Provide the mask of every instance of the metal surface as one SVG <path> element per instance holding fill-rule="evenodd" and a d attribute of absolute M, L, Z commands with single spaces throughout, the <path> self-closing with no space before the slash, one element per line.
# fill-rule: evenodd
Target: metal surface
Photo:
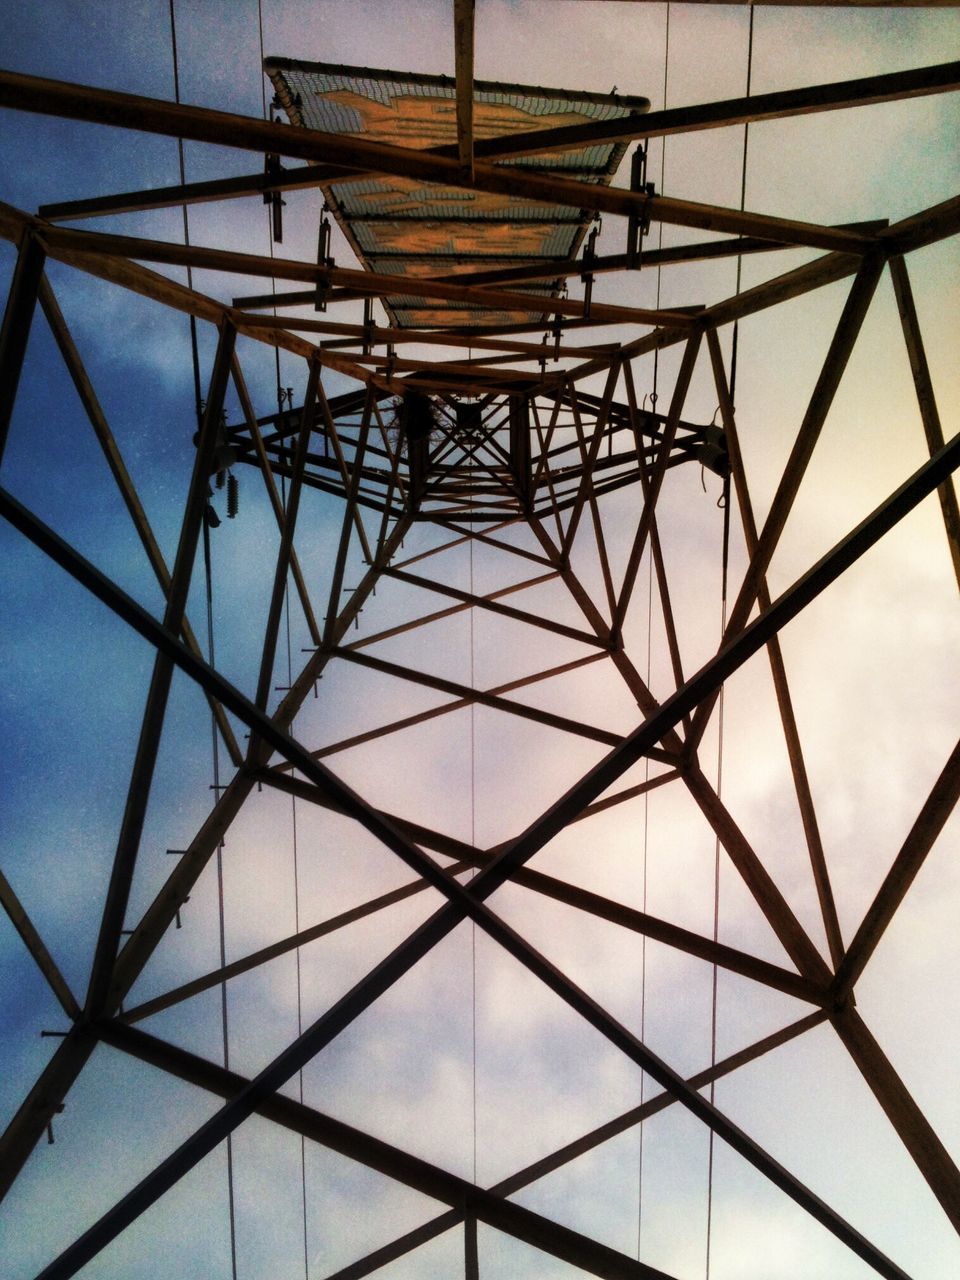
<path fill-rule="evenodd" d="M 458 1272 L 486 1275 L 485 1230 L 595 1275 L 670 1280 L 676 1273 L 614 1247 L 561 1197 L 547 1213 L 511 1197 L 677 1104 L 763 1181 L 771 1204 L 798 1209 L 869 1271 L 892 1280 L 909 1278 L 887 1246 L 737 1119 L 736 1094 L 713 1096 L 718 1079 L 741 1079 L 784 1047 L 827 1040 L 882 1116 L 931 1210 L 960 1232 L 960 1178 L 946 1135 L 925 1112 L 928 1098 L 883 1045 L 856 993 L 960 801 L 960 746 L 917 797 L 889 867 L 862 903 L 845 906 L 808 746 L 809 714 L 793 676 L 790 642 L 797 628 L 826 616 L 837 589 L 934 508 L 940 552 L 960 583 L 960 530 L 953 476 L 960 464 L 960 435 L 946 433 L 905 257 L 960 232 L 953 199 L 889 223 L 880 208 L 869 222 L 835 225 L 697 203 L 611 185 L 628 140 L 948 93 L 957 89 L 957 63 L 642 115 L 647 100 L 475 82 L 473 0 L 452 6 L 456 78 L 268 59 L 267 68 L 293 126 L 0 72 L 0 106 L 300 158 L 324 167 L 57 202 L 39 216 L 0 206 L 0 236 L 17 248 L 0 343 L 0 424 L 22 429 L 15 412 L 37 300 L 129 519 L 129 543 L 144 554 L 163 609 L 154 616 L 114 569 L 103 569 L 6 487 L 2 518 L 151 647 L 152 663 L 84 992 L 56 960 L 42 917 L 0 871 L 0 901 L 67 1029 L 0 1140 L 0 1192 L 29 1188 L 36 1144 L 107 1053 L 214 1096 L 223 1104 L 182 1126 L 83 1228 L 49 1249 L 39 1274 L 63 1280 L 110 1257 L 108 1248 L 253 1116 L 441 1203 L 415 1226 L 362 1236 L 351 1262 L 326 1273 L 344 1280 L 374 1274 L 455 1228 Z M 563 1015 L 543 1032 L 543 1054 L 557 1053 L 563 1027 L 580 1055 L 584 1032 L 644 1084 L 629 1109 L 611 1107 L 595 1077 L 600 1120 L 520 1160 L 507 1143 L 497 1179 L 479 1177 L 476 1038 L 473 1047 L 473 1169 L 343 1121 L 305 1072 L 321 1068 L 465 928 L 473 928 L 473 989 L 457 988 L 477 1033 L 476 939 L 549 995 Z M 172 503 L 180 533 L 172 569 L 43 267 L 190 315 L 217 342 L 185 497 Z M 816 450 L 843 403 L 841 381 L 865 347 L 888 272 L 925 451 L 798 568 L 787 535 L 807 493 Z M 814 1010 L 682 1071 L 586 965 L 575 967 L 578 930 L 615 939 L 609 955 L 654 944 L 673 964 L 710 966 L 739 983 L 745 1001 L 798 1000 Z M 268 848 L 258 892 L 265 904 L 279 896 L 280 802 L 291 806 L 293 838 L 340 863 L 373 846 L 402 873 L 186 963 L 169 960 L 172 932 L 191 896 L 221 877 L 223 844 L 243 841 L 250 812 L 270 813 L 257 840 Z M 55 226 L 54 221 L 319 184 L 356 253 L 360 267 Z M 758 328 L 833 288 L 842 297 L 823 337 L 801 419 L 760 496 L 737 403 L 729 330 L 748 318 Z M 602 865 L 624 828 L 646 831 L 648 797 L 678 797 L 720 858 L 754 925 L 738 938 L 651 909 Z M 810 902 L 801 907 L 783 845 L 757 837 L 705 759 L 723 693 L 762 661 Z M 601 301 L 606 286 L 627 276 L 628 254 L 604 254 L 591 262 L 597 297 L 559 297 L 555 286 L 585 266 L 576 253 L 595 211 L 738 236 L 649 251 L 662 270 L 749 253 L 760 282 L 678 304 Z M 239 617 L 242 658 L 206 658 L 185 616 L 212 476 L 233 467 L 259 520 L 243 571 L 258 583 L 258 607 Z M 175 670 L 187 676 L 229 758 L 223 782 L 190 777 L 209 801 L 163 877 L 142 872 L 140 849 L 162 748 L 179 731 L 169 706 Z M 724 558 L 723 633 L 703 639 L 666 543 L 693 545 L 685 572 L 707 548 L 691 509 L 691 479 L 720 438 L 730 473 L 724 493 L 741 560 Z M 218 989 L 226 1059 L 228 995 L 250 986 L 264 1002 L 235 1046 L 250 1054 L 243 1069 L 188 1050 L 162 1020 L 202 1010 Z M 304 282 L 310 292 L 287 297 L 290 308 L 323 291 L 335 315 L 251 314 L 284 294 L 232 299 L 236 275 Z M 249 1027 L 271 1019 L 267 965 L 296 959 L 297 1031 L 262 1043 Z M 355 936 L 357 965 L 312 1005 L 300 988 L 321 939 L 346 947 Z M 517 818 L 495 794 L 477 804 L 477 722 L 490 731 L 499 784 L 523 796 Z M 155 273 L 144 261 L 208 271 L 208 293 Z M 443 752 L 467 724 L 470 756 L 467 782 Z M 826 251 L 799 266 L 764 252 L 798 246 Z M 507 826 L 494 842 L 476 833 L 482 807 Z M 573 326 L 609 327 L 603 338 L 574 346 Z M 359 298 L 377 298 L 389 319 L 376 325 Z M 451 801 L 469 796 L 470 823 L 458 823 Z M 470 635 L 465 665 L 448 637 Z M 281 353 L 298 395 L 280 385 Z M 769 1125 L 787 1104 L 771 1094 Z"/>

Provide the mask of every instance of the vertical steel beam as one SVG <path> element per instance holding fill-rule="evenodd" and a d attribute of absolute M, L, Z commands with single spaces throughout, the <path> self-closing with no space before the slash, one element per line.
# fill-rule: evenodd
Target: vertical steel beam
<path fill-rule="evenodd" d="M 0 464 L 2 462 L 15 402 L 45 260 L 45 252 L 31 230 L 24 230 L 0 332 Z"/>

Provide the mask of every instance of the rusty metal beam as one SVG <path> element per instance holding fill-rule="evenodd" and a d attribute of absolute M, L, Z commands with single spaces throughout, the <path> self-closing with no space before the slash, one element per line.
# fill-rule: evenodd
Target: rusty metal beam
<path fill-rule="evenodd" d="M 458 158 L 466 180 L 471 183 L 475 178 L 474 169 L 473 98 L 475 0 L 454 0 L 454 28 Z"/>

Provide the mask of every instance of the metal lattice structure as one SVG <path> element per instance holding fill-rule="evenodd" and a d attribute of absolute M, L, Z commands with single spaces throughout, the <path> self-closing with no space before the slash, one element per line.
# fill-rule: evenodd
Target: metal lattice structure
<path fill-rule="evenodd" d="M 0 1140 L 1 1187 L 13 1202 L 46 1151 L 42 1139 L 105 1057 L 188 1087 L 210 1104 L 66 1243 L 52 1223 L 41 1276 L 95 1275 L 109 1248 L 206 1159 L 262 1119 L 335 1158 L 433 1201 L 400 1230 L 365 1182 L 349 1198 L 351 1226 L 322 1275 L 428 1275 L 430 1242 L 452 1238 L 462 1274 L 677 1276 L 590 1228 L 591 1198 L 577 1185 L 536 1209 L 525 1193 L 675 1110 L 772 1187 L 776 1205 L 796 1206 L 866 1273 L 904 1280 L 899 1262 L 725 1109 L 713 1090 L 793 1046 L 831 1039 L 917 1174 L 932 1208 L 960 1231 L 960 1172 L 855 1000 L 859 983 L 951 816 L 960 793 L 960 749 L 955 746 L 913 804 L 910 829 L 879 857 L 878 883 L 853 923 L 838 898 L 794 687 L 788 636 L 798 619 L 822 629 L 830 592 L 922 509 L 926 554 L 940 559 L 949 609 L 960 581 L 960 519 L 952 476 L 960 461 L 960 435 L 945 440 L 911 283 L 911 258 L 960 232 L 956 198 L 898 219 L 834 226 L 675 199 L 648 185 L 581 181 L 550 160 L 599 148 L 609 158 L 637 140 L 956 92 L 960 63 L 665 111 L 613 110 L 597 119 L 473 136 L 472 4 L 457 2 L 456 143 L 434 148 L 241 116 L 2 72 L 0 106 L 248 150 L 267 157 L 266 173 L 0 213 L 0 235 L 17 249 L 0 344 L 0 427 L 19 431 L 18 388 L 41 327 L 96 436 L 164 602 L 152 611 L 4 487 L 3 519 L 149 645 L 152 664 L 85 991 L 74 990 L 11 876 L 0 880 L 4 908 L 57 1003 L 64 1030 Z M 512 208 L 569 209 L 575 233 L 565 257 L 485 252 L 481 227 L 467 267 L 370 259 L 364 268 L 69 228 L 62 221 L 262 194 L 275 210 L 287 190 L 345 191 L 369 173 L 404 186 L 511 198 Z M 214 340 L 174 557 L 165 557 L 58 296 L 78 273 L 186 317 Z M 788 577 L 770 574 L 849 361 L 869 346 L 875 296 L 890 282 L 915 389 L 914 428 L 925 455 L 818 557 Z M 780 450 L 773 482 L 752 481 L 748 461 L 765 426 L 742 418 L 731 383 L 730 333 L 831 288 L 840 301 L 796 431 Z M 477 939 L 506 989 L 503 1039 L 489 1029 L 488 1055 L 509 1058 L 512 994 L 539 1028 L 521 1065 L 547 1097 L 556 1062 L 577 1081 L 596 1121 L 574 1133 L 533 1106 L 507 1127 L 477 1122 Z M 726 686 L 747 689 L 747 716 L 765 689 L 783 762 L 777 793 L 805 855 L 801 870 L 751 838 L 715 768 L 718 747 L 737 754 L 717 722 Z M 258 535 L 232 565 L 256 559 L 255 661 L 214 661 L 192 613 L 218 537 L 215 480 L 229 471 Z M 217 751 L 213 798 L 159 871 L 143 851 L 157 762 L 169 745 L 176 672 L 206 699 L 190 725 Z M 472 1170 L 463 1107 L 449 1121 L 450 1155 L 432 1159 L 385 1089 L 465 1028 L 472 1008 L 473 1050 L 448 1049 L 462 1104 L 473 1062 Z M 713 849 L 736 888 L 724 928 L 649 909 L 637 877 L 641 834 L 660 803 L 660 840 L 681 863 L 687 838 L 707 852 L 685 863 L 689 896 L 715 903 Z M 605 284 L 694 263 L 775 258 L 776 268 L 750 287 L 671 308 L 601 303 Z M 690 983 L 713 985 L 713 1046 L 690 1071 L 645 1039 L 638 992 L 661 982 L 660 998 L 681 1008 Z M 209 965 L 209 937 L 189 959 L 190 913 L 249 854 L 248 931 Z M 279 927 L 279 848 L 292 815 L 301 861 L 333 847 L 315 917 Z M 298 1024 L 275 1048 L 269 988 L 240 987 L 296 957 Z M 717 1051 L 717 981 L 748 1011 L 757 991 L 773 1010 Z M 597 1045 L 631 1070 L 628 1107 L 610 1105 L 617 1088 L 577 1074 Z M 627 252 L 575 256 L 594 214 L 628 230 Z M 420 1006 L 392 1006 L 369 1048 L 358 1029 L 421 972 Z M 243 1043 L 229 1041 L 225 1010 L 235 988 L 252 992 Z M 222 297 L 159 274 L 156 264 L 221 274 Z M 238 273 L 306 288 L 235 299 L 228 284 Z M 331 318 L 367 299 L 386 299 L 387 324 Z M 663 224 L 706 238 L 656 249 L 645 229 Z M 348 1120 L 323 1102 L 353 1079 L 360 1114 Z M 530 1250 L 487 1270 L 494 1235 Z M 677 602 L 710 593 L 714 630 Z M 291 389 L 273 387 L 272 347 L 285 356 Z M 308 1186 L 301 1147 L 304 1209 L 341 1175 Z M 590 341 L 581 330 L 627 326 L 623 340 Z M 613 1170 L 602 1198 L 637 1198 Z M 783 1101 L 759 1093 L 771 1130 Z M 661 364 L 659 397 L 648 396 L 652 358 Z M 477 1174 L 477 1150 L 486 1143 L 491 1178 Z M 207 763 L 189 785 L 210 797 Z M 648 977 L 647 946 L 669 959 Z M 629 970 L 629 1000 L 610 979 Z"/>

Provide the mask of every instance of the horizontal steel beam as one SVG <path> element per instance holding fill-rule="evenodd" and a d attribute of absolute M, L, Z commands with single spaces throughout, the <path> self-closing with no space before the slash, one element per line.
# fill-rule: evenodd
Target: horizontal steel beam
<path fill-rule="evenodd" d="M 461 188 L 486 191 L 627 217 L 638 212 L 655 221 L 710 230 L 760 236 L 766 239 L 827 249 L 867 252 L 873 238 L 796 221 L 570 180 L 477 160 L 472 182 L 463 172 L 458 159 L 373 141 L 354 135 L 338 135 L 83 85 L 0 71 L 0 107 L 66 117 L 191 140 L 333 164 Z"/>

